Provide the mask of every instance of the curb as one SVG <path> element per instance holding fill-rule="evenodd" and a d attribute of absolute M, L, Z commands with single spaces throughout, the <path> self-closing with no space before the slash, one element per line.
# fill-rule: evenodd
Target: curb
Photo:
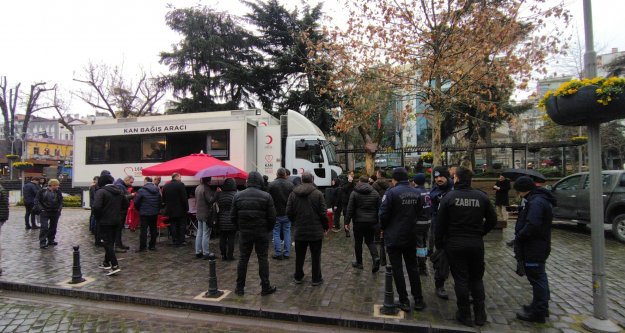
<path fill-rule="evenodd" d="M 4 281 L 0 281 L 0 289 L 10 291 L 47 295 L 78 298 L 90 300 L 114 302 L 174 309 L 188 310 L 218 314 L 277 320 L 290 322 L 316 324 L 355 329 L 401 332 L 430 333 L 430 332 L 453 333 L 476 332 L 475 330 L 419 323 L 403 322 L 396 319 L 379 319 L 361 318 L 354 316 L 345 316 L 332 313 L 325 313 L 309 311 L 280 311 L 255 307 L 249 307 L 227 304 L 210 303 L 187 300 L 148 297 L 139 295 L 80 290 L 32 284 L 27 284 Z"/>

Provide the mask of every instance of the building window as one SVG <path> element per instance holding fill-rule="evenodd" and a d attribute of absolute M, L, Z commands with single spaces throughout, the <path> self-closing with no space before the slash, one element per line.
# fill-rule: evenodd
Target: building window
<path fill-rule="evenodd" d="M 40 153 L 39 147 L 34 147 L 33 150 L 33 154 L 35 155 L 39 155 Z"/>

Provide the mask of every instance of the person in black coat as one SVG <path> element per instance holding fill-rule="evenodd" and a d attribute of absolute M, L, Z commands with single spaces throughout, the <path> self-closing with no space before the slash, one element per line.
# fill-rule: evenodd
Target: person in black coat
<path fill-rule="evenodd" d="M 338 208 L 334 216 L 333 232 L 339 232 L 341 229 L 340 217 L 342 211 L 344 218 L 345 216 L 350 196 L 354 188 L 354 183 L 355 183 L 353 171 L 349 171 L 346 178 L 341 181 L 341 185 L 339 190 L 340 196 Z M 346 233 L 346 237 L 349 237 L 349 233 Z"/>
<path fill-rule="evenodd" d="M 157 219 L 161 205 L 161 196 L 159 188 L 152 183 L 152 177 L 144 177 L 144 186 L 138 190 L 137 194 L 134 199 L 135 208 L 139 210 L 140 219 L 141 223 L 140 228 L 140 242 L 138 252 L 143 252 L 148 248 L 151 250 L 156 250 L 157 230 Z M 150 232 L 150 241 L 148 246 L 147 242 L 147 237 L 148 227 Z"/>
<path fill-rule="evenodd" d="M 124 227 L 126 223 L 127 214 L 129 206 L 129 202 L 134 199 L 135 193 L 130 193 L 132 190 L 132 185 L 134 182 L 134 177 L 127 174 L 123 179 L 119 178 L 114 182 L 114 185 L 121 189 L 126 197 L 121 208 L 120 215 L 120 223 L 116 232 L 116 238 L 115 245 L 116 251 L 122 253 L 126 252 L 130 247 L 125 245 L 124 246 L 122 236 Z"/>
<path fill-rule="evenodd" d="M 240 256 L 237 269 L 237 279 L 236 283 L 235 294 L 243 297 L 248 263 L 253 249 L 255 249 L 258 260 L 259 270 L 259 274 L 261 281 L 261 295 L 265 296 L 273 293 L 278 289 L 270 284 L 269 275 L 268 250 L 269 244 L 269 233 L 273 228 L 275 223 L 276 213 L 273 200 L 270 194 L 262 190 L 264 182 L 262 175 L 258 171 L 253 171 L 248 174 L 247 185 L 246 189 L 235 194 L 232 202 L 231 215 L 232 222 L 236 227 L 240 234 L 239 247 Z"/>
<path fill-rule="evenodd" d="M 515 254 L 519 263 L 523 266 L 525 274 L 533 289 L 533 295 L 532 304 L 524 305 L 522 311 L 517 313 L 517 318 L 521 320 L 540 323 L 545 323 L 548 315 L 548 304 L 550 297 L 549 285 L 545 266 L 551 250 L 551 226 L 553 218 L 552 207 L 558 203 L 549 190 L 537 187 L 530 177 L 523 176 L 518 178 L 514 184 L 514 188 L 525 201 L 522 209 L 519 213 L 515 229 Z"/>
<path fill-rule="evenodd" d="M 55 246 L 58 244 L 55 239 L 58 223 L 63 206 L 63 197 L 59 188 L 60 184 L 57 179 L 49 179 L 47 188 L 40 190 L 35 197 L 34 209 L 41 212 L 40 215 L 40 222 L 41 224 L 39 236 L 39 244 L 41 249 L 49 248 L 47 246 Z"/>
<path fill-rule="evenodd" d="M 506 207 L 509 206 L 509 191 L 511 188 L 510 184 L 510 180 L 506 178 L 502 175 L 500 175 L 499 178 L 493 188 L 496 192 L 495 193 L 495 204 L 497 216 L 497 221 L 507 221 L 508 217 Z"/>
<path fill-rule="evenodd" d="M 33 212 L 34 202 L 36 196 L 39 190 L 41 189 L 40 184 L 40 177 L 32 177 L 31 181 L 25 184 L 23 188 L 23 199 L 26 211 L 25 212 L 24 221 L 25 219 L 25 229 L 39 229 L 36 223 L 36 218 L 37 212 Z"/>
<path fill-rule="evenodd" d="M 374 243 L 374 234 L 379 229 L 378 224 L 378 215 L 380 203 L 380 197 L 377 191 L 368 182 L 369 178 L 366 176 L 361 176 L 350 197 L 347 208 L 344 229 L 349 232 L 351 222 L 354 221 L 354 245 L 356 261 L 352 263 L 352 267 L 363 269 L 362 250 L 363 239 L 370 252 L 373 264 L 372 273 L 379 271 L 380 263 L 380 259 L 377 248 Z"/>
<path fill-rule="evenodd" d="M 8 194 L 4 187 L 0 184 L 0 233 L 2 227 L 9 217 L 9 201 Z M 2 250 L 0 246 L 0 248 L 0 261 L 1 259 L 1 252 Z M 0 277 L 2 274 L 2 268 L 0 268 Z"/>
<path fill-rule="evenodd" d="M 234 249 L 236 233 L 236 228 L 231 219 L 231 212 L 233 199 L 237 191 L 235 180 L 232 178 L 228 178 L 224 180 L 221 192 L 218 192 L 216 201 L 219 208 L 216 219 L 216 226 L 219 231 L 219 246 L 222 260 L 229 261 L 235 260 L 234 255 Z"/>
<path fill-rule="evenodd" d="M 105 174 L 100 177 L 99 183 L 100 187 L 96 192 L 92 208 L 99 226 L 103 246 L 105 250 L 105 254 L 103 262 L 99 267 L 109 271 L 108 275 L 117 274 L 120 270 L 114 248 L 116 233 L 118 226 L 121 222 L 121 208 L 128 205 L 126 194 L 118 187 L 113 184 L 114 178 L 109 174 Z"/>
<path fill-rule="evenodd" d="M 293 183 L 287 180 L 286 169 L 284 168 L 279 168 L 276 175 L 276 179 L 269 184 L 268 189 L 268 193 L 272 196 L 276 210 L 276 222 L 273 231 L 274 254 L 272 258 L 278 260 L 287 259 L 290 257 L 291 247 L 291 222 L 286 214 L 286 207 L 287 201 L 294 187 Z"/>
<path fill-rule="evenodd" d="M 182 246 L 186 244 L 185 239 L 186 231 L 187 215 L 189 208 L 187 195 L 184 183 L 181 182 L 181 176 L 178 172 L 171 175 L 173 179 L 162 188 L 162 199 L 165 206 L 165 216 L 169 217 L 168 221 L 172 227 L 172 238 L 174 246 Z"/>

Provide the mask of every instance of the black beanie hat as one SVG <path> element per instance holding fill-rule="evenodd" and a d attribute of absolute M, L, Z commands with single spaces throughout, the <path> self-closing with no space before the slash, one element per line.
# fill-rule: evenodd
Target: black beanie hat
<path fill-rule="evenodd" d="M 514 183 L 514 189 L 519 192 L 525 192 L 530 191 L 536 188 L 535 182 L 530 177 L 526 176 L 522 176 L 522 177 L 517 178 Z"/>
<path fill-rule="evenodd" d="M 396 167 L 398 168 L 393 169 L 392 175 L 393 176 L 391 177 L 397 181 L 407 181 L 408 179 L 408 174 L 405 168 L 401 167 Z"/>
<path fill-rule="evenodd" d="M 449 170 L 446 167 L 442 166 L 438 166 L 433 169 L 432 174 L 436 177 L 442 176 L 447 178 L 451 177 L 450 176 Z"/>

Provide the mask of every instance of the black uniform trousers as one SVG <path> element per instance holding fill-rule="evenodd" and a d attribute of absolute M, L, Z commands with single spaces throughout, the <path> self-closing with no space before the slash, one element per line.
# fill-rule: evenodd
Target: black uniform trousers
<path fill-rule="evenodd" d="M 157 235 L 158 234 L 157 229 L 157 219 L 158 215 L 140 215 L 140 243 L 139 250 L 145 250 L 148 245 L 147 240 L 148 229 L 149 229 L 150 235 L 149 248 L 154 249 L 156 245 Z"/>
<path fill-rule="evenodd" d="M 414 246 L 409 247 L 387 247 L 387 250 L 390 263 L 392 267 L 393 275 L 394 280 L 399 297 L 400 302 L 405 302 L 408 298 L 404 277 L 402 259 L 405 262 L 410 284 L 412 294 L 415 300 L 422 298 L 422 288 L 417 264 L 416 251 Z"/>
<path fill-rule="evenodd" d="M 262 289 L 266 290 L 271 287 L 269 279 L 268 249 L 269 247 L 269 233 L 267 232 L 256 233 L 252 232 L 239 232 L 239 249 L 240 255 L 237 270 L 236 290 L 244 290 L 248 264 L 252 250 L 255 250 L 257 256 L 259 268 L 259 275 L 261 282 Z"/>
<path fill-rule="evenodd" d="M 321 282 L 323 280 L 321 270 L 321 258 L 322 240 L 311 241 L 299 240 L 295 239 L 295 245 L 296 259 L 294 279 L 298 280 L 302 280 L 304 276 L 304 272 L 303 268 L 308 247 L 310 247 L 311 256 L 312 272 L 312 282 L 315 283 Z"/>
<path fill-rule="evenodd" d="M 362 265 L 363 261 L 362 257 L 363 245 L 363 239 L 365 244 L 368 248 L 372 258 L 372 261 L 379 257 L 377 248 L 374 242 L 374 235 L 376 231 L 376 226 L 373 224 L 365 224 L 363 225 L 354 223 L 354 229 L 353 227 L 354 237 L 355 244 L 354 242 L 356 262 Z"/>
<path fill-rule="evenodd" d="M 484 308 L 485 291 L 484 290 L 483 277 L 485 268 L 484 259 L 484 244 L 482 238 L 451 238 L 447 243 L 445 248 L 454 282 L 458 309 L 462 317 L 470 317 L 471 313 L 470 306 L 470 294 L 473 299 L 475 312 L 480 314 Z"/>

